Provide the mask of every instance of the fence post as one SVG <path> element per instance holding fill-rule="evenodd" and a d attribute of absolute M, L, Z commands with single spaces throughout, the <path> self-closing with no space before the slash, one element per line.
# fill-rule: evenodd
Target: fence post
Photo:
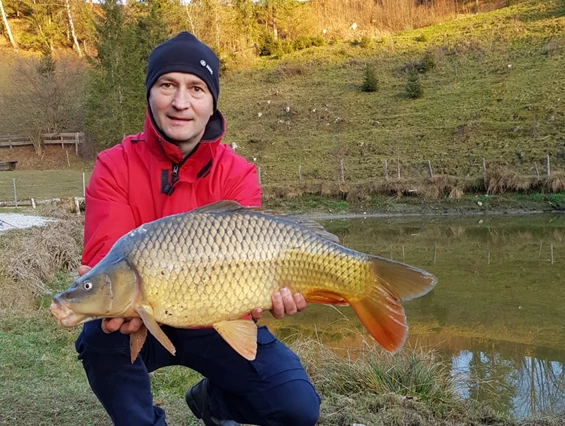
<path fill-rule="evenodd" d="M 299 184 L 302 184 L 301 167 L 301 165 L 299 165 L 298 170 Z"/>
<path fill-rule="evenodd" d="M 433 172 L 431 164 L 431 162 L 432 161 L 428 160 L 428 164 L 429 174 L 430 178 L 433 178 Z"/>
<path fill-rule="evenodd" d="M 345 182 L 344 173 L 344 161 L 342 158 L 340 161 L 340 174 L 341 182 L 343 183 Z"/>
<path fill-rule="evenodd" d="M 386 159 L 384 161 L 384 177 L 386 183 L 388 180 L 388 163 Z"/>
<path fill-rule="evenodd" d="M 536 162 L 534 162 L 534 165 L 536 172 L 538 180 L 540 177 L 540 175 L 538 167 Z"/>
<path fill-rule="evenodd" d="M 550 158 L 549 154 L 547 154 L 546 161 L 547 176 L 549 177 L 550 175 Z"/>
<path fill-rule="evenodd" d="M 83 197 L 85 197 L 85 172 L 83 172 L 82 175 L 82 181 L 83 193 Z"/>
<path fill-rule="evenodd" d="M 16 182 L 16 178 L 13 178 L 13 186 L 14 196 L 15 206 L 17 209 L 18 205 L 17 197 Z"/>
<path fill-rule="evenodd" d="M 261 187 L 261 169 L 262 168 L 258 167 L 258 182 Z"/>
<path fill-rule="evenodd" d="M 79 132 L 76 132 L 75 137 L 75 154 L 78 155 L 79 151 L 78 146 L 80 137 L 79 136 Z"/>
<path fill-rule="evenodd" d="M 36 205 L 35 200 L 36 199 L 32 198 L 30 199 L 31 203 L 33 209 L 36 209 Z"/>
<path fill-rule="evenodd" d="M 483 177 L 483 178 L 485 190 L 487 190 L 487 177 L 486 166 L 486 162 L 485 158 L 482 158 Z"/>
<path fill-rule="evenodd" d="M 80 215 L 80 205 L 78 199 L 78 197 L 72 197 L 74 198 L 74 202 L 76 210 L 76 214 L 79 215 Z"/>

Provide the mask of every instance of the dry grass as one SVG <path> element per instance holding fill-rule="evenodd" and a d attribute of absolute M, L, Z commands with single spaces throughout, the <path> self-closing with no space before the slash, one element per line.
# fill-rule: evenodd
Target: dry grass
<path fill-rule="evenodd" d="M 545 192 L 555 193 L 565 191 L 565 173 L 561 172 L 557 172 L 546 178 L 543 188 Z"/>
<path fill-rule="evenodd" d="M 333 0 L 320 1 L 314 0 L 312 4 L 313 11 L 318 20 L 319 30 L 326 29 L 333 34 L 338 34 L 345 36 L 360 32 L 364 35 L 377 35 L 382 33 L 399 31 L 426 26 L 449 19 L 457 14 L 475 12 L 473 8 L 474 2 L 465 2 L 450 0 L 436 0 L 432 2 L 416 2 L 412 0 L 384 0 L 377 2 L 371 0 L 353 1 Z M 358 30 L 351 30 L 352 23 L 357 23 Z"/>
<path fill-rule="evenodd" d="M 324 196 L 347 201 L 351 203 L 360 203 L 371 200 L 371 196 L 388 196 L 396 198 L 407 197 L 420 197 L 428 199 L 440 199 L 445 198 L 460 199 L 466 194 L 483 194 L 486 187 L 486 193 L 492 195 L 508 193 L 524 193 L 530 191 L 542 191 L 548 193 L 556 193 L 565 191 L 565 173 L 557 172 L 548 177 L 541 177 L 521 174 L 517 171 L 507 167 L 497 167 L 490 169 L 485 179 L 470 177 L 461 177 L 444 174 L 436 175 L 432 178 L 395 178 L 387 180 L 369 181 L 360 183 L 318 182 L 275 184 L 263 185 L 263 196 L 265 201 L 276 199 L 293 199 L 304 196 Z"/>
<path fill-rule="evenodd" d="M 390 354 L 377 345 L 363 340 L 359 347 L 353 349 L 341 350 L 342 354 L 314 339 L 302 338 L 292 346 L 304 363 L 317 389 L 324 393 L 334 392 L 346 395 L 365 393 L 380 395 L 392 392 L 402 395 L 415 397 L 431 402 L 456 397 L 449 374 L 438 362 L 433 351 L 407 348 L 395 355 Z"/>
<path fill-rule="evenodd" d="M 57 272 L 74 270 L 79 266 L 82 247 L 82 219 L 59 212 L 57 215 L 65 220 L 52 222 L 45 226 L 19 230 L 8 231 L 0 236 L 0 308 L 31 309 L 35 306 L 35 300 L 37 296 L 49 293 L 48 283 L 54 280 Z"/>

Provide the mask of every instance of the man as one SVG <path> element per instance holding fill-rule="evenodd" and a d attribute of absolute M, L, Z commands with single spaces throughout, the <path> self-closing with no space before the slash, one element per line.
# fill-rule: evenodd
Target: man
<path fill-rule="evenodd" d="M 260 206 L 260 191 L 254 166 L 235 154 L 229 147 L 220 143 L 225 131 L 225 120 L 217 108 L 219 89 L 219 60 L 209 48 L 186 31 L 154 48 L 149 58 L 146 79 L 148 106 L 143 133 L 126 137 L 122 143 L 99 154 L 86 194 L 85 239 L 81 275 L 104 257 L 117 239 L 141 224 L 172 214 L 187 211 L 223 199 L 234 200 L 246 206 Z M 129 360 L 129 334 L 140 327 L 142 321 L 113 318 L 86 323 L 76 343 L 76 347 L 93 390 L 116 426 L 133 426 L 166 425 L 164 410 L 153 405 L 148 372 L 170 365 L 185 365 L 201 373 L 205 378 L 187 391 L 186 401 L 193 413 L 207 425 L 234 426 L 238 424 L 311 426 L 317 423 L 320 401 L 298 358 L 264 327 L 258 328 L 258 350 L 256 360 L 249 362 L 232 350 L 213 328 L 197 329 L 179 329 L 162 327 L 177 349 L 177 356 L 172 356 L 149 334 L 140 354 L 133 364 Z M 273 314 L 277 319 L 304 309 L 307 304 L 302 296 L 283 289 L 273 295 Z M 254 319 L 262 315 L 258 309 L 253 312 Z"/>

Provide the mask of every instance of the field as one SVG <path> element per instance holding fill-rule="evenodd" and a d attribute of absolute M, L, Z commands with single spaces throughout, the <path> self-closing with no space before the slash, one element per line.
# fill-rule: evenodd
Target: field
<path fill-rule="evenodd" d="M 352 42 L 338 42 L 277 57 L 260 58 L 254 67 L 229 71 L 223 74 L 220 107 L 228 121 L 228 132 L 224 141 L 258 166 L 266 200 L 318 195 L 344 199 L 350 202 L 366 201 L 367 195 L 403 196 L 415 195 L 431 199 L 452 197 L 459 198 L 465 193 L 558 192 L 565 190 L 565 78 L 565 5 L 559 0 L 529 0 L 509 7 L 424 28 L 376 38 L 361 37 Z M 19 180 L 19 197 L 81 196 L 82 176 L 48 175 L 36 175 L 32 170 L 44 170 L 46 164 L 65 170 L 91 170 L 92 160 L 81 162 L 72 157 L 69 163 L 59 151 L 56 159 L 47 164 L 35 158 L 33 153 L 21 154 L 18 170 L 31 172 L 12 175 Z M 0 200 L 13 200 L 12 176 L 5 172 L 0 175 Z M 361 92 L 366 67 L 373 69 L 379 82 L 377 92 Z M 410 75 L 414 76 L 424 93 L 421 98 L 411 99 L 406 91 Z M 14 153 L 5 148 L 0 154 L 3 159 L 13 159 Z M 548 181 L 546 162 L 549 156 L 552 181 Z M 386 160 L 389 180 L 384 182 Z"/>
<path fill-rule="evenodd" d="M 280 60 L 265 59 L 257 69 L 235 72 L 224 77 L 220 106 L 229 121 L 227 143 L 236 143 L 239 152 L 260 166 L 263 186 L 297 184 L 299 179 L 299 166 L 303 183 L 339 181 L 343 159 L 345 182 L 351 184 L 383 180 L 385 159 L 388 163 L 389 177 L 397 177 L 399 161 L 400 176 L 406 178 L 427 177 L 429 160 L 435 174 L 446 174 L 461 177 L 481 177 L 483 157 L 488 169 L 502 165 L 529 175 L 536 175 L 534 161 L 542 175 L 545 171 L 546 154 L 550 155 L 554 170 L 564 169 L 565 82 L 562 71 L 565 67 L 565 7 L 561 1 L 526 1 L 508 8 L 382 38 L 314 48 L 283 56 Z M 407 79 L 413 67 L 420 70 L 418 75 L 424 94 L 420 99 L 409 99 L 406 91 Z M 374 68 L 380 85 L 376 92 L 367 93 L 360 91 L 366 66 Z"/>

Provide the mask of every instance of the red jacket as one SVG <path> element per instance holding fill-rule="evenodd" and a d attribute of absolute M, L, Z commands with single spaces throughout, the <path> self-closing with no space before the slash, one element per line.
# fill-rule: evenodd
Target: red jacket
<path fill-rule="evenodd" d="M 234 200 L 245 206 L 260 206 L 261 196 L 255 166 L 233 152 L 229 146 L 220 143 L 225 131 L 225 120 L 219 111 L 209 121 L 202 140 L 193 153 L 183 161 L 180 149 L 159 136 L 148 113 L 145 121 L 144 132 L 126 137 L 122 143 L 99 153 L 86 193 L 83 264 L 93 266 L 101 260 L 120 237 L 144 223 L 169 215 L 188 211 L 207 204 L 222 200 Z"/>

